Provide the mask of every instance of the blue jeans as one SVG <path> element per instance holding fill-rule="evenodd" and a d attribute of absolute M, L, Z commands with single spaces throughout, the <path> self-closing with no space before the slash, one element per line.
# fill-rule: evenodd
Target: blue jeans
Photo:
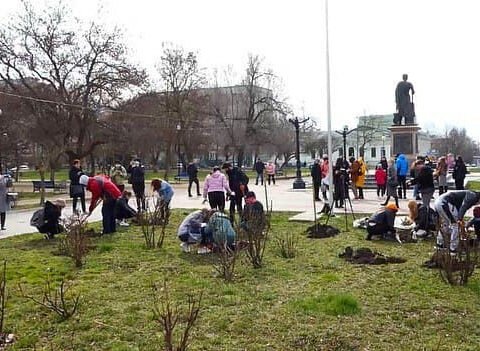
<path fill-rule="evenodd" d="M 263 172 L 261 173 L 257 173 L 256 181 L 256 185 L 258 185 L 258 182 L 260 178 L 261 184 L 262 185 L 263 185 L 264 179 Z"/>

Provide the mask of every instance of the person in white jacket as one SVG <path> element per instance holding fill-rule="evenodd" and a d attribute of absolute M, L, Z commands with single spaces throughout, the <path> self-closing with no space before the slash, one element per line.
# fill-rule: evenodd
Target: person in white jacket
<path fill-rule="evenodd" d="M 225 175 L 221 172 L 219 167 L 215 166 L 212 173 L 207 176 L 204 183 L 204 192 L 203 190 L 204 199 L 207 200 L 207 196 L 211 209 L 217 209 L 223 212 L 225 208 L 225 190 L 229 196 L 234 195 L 231 190 Z"/>

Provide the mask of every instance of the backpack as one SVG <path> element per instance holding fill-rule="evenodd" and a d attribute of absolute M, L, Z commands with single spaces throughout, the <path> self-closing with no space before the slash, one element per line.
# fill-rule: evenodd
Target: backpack
<path fill-rule="evenodd" d="M 44 209 L 37 209 L 33 214 L 30 221 L 30 225 L 36 227 L 37 229 L 44 225 L 45 224 L 44 215 Z"/>

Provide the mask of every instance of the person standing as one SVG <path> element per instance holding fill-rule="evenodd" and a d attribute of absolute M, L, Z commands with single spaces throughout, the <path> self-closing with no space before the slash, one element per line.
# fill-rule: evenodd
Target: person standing
<path fill-rule="evenodd" d="M 316 201 L 320 201 L 319 194 L 321 183 L 321 175 L 320 162 L 317 158 L 311 168 L 312 185 L 313 183 L 314 200 Z"/>
<path fill-rule="evenodd" d="M 437 166 L 433 176 L 437 178 L 438 182 L 439 195 L 441 195 L 446 192 L 447 192 L 448 188 L 447 183 L 446 177 L 447 179 L 447 167 L 446 158 L 443 156 L 438 159 L 438 161 Z"/>
<path fill-rule="evenodd" d="M 8 179 L 4 175 L 0 174 L 0 229 L 2 230 L 6 230 L 5 224 L 6 222 L 6 214 L 8 207 Z"/>
<path fill-rule="evenodd" d="M 137 212 L 146 211 L 145 188 L 145 167 L 141 164 L 140 160 L 136 159 L 136 160 L 132 161 L 129 167 L 128 172 L 130 175 L 129 181 L 132 185 L 132 188 L 135 194 L 137 206 Z"/>
<path fill-rule="evenodd" d="M 265 164 L 260 160 L 262 159 L 258 158 L 254 166 L 254 170 L 255 170 L 257 174 L 256 177 L 256 181 L 255 185 L 258 185 L 260 178 L 261 184 L 263 187 L 264 178 Z"/>
<path fill-rule="evenodd" d="M 387 197 L 384 203 L 380 205 L 386 206 L 392 196 L 395 200 L 395 203 L 397 207 L 399 207 L 398 196 L 397 188 L 398 184 L 398 172 L 397 172 L 395 163 L 394 159 L 392 159 L 387 171 L 387 191 L 386 193 Z"/>
<path fill-rule="evenodd" d="M 360 199 L 364 199 L 363 189 L 365 185 L 365 181 L 367 170 L 367 168 L 364 161 L 362 157 L 359 157 L 358 160 L 359 165 L 358 172 L 357 171 L 358 175 L 356 182 L 356 187 L 358 190 L 358 198 Z"/>
<path fill-rule="evenodd" d="M 114 166 L 110 169 L 110 179 L 111 177 L 113 183 L 117 186 L 120 191 L 122 192 L 126 189 L 124 183 L 127 177 L 127 172 L 125 168 L 121 165 L 120 161 L 117 161 Z"/>
<path fill-rule="evenodd" d="M 375 174 L 375 178 L 377 187 L 377 197 L 382 197 L 385 195 L 386 189 L 386 185 L 387 175 L 386 171 L 382 166 L 381 164 L 378 164 L 376 168 Z"/>
<path fill-rule="evenodd" d="M 406 180 L 409 170 L 408 160 L 406 158 L 404 154 L 399 154 L 397 158 L 396 165 L 398 182 L 400 186 L 400 190 L 399 194 L 401 199 L 402 197 L 402 190 L 403 192 L 403 198 L 406 199 L 406 191 L 407 187 Z"/>
<path fill-rule="evenodd" d="M 228 177 L 229 187 L 232 192 L 230 198 L 230 219 L 233 224 L 234 222 L 235 210 L 236 208 L 238 212 L 241 219 L 243 208 L 242 201 L 244 196 L 248 191 L 248 178 L 243 171 L 241 171 L 238 167 L 234 167 L 229 163 L 224 163 L 221 168 L 225 170 Z M 267 171 L 268 173 L 268 166 Z"/>
<path fill-rule="evenodd" d="M 268 186 L 269 184 L 270 186 L 272 181 L 274 186 L 275 184 L 275 177 L 276 167 L 274 163 L 269 161 L 266 167 L 266 172 L 268 179 Z"/>
<path fill-rule="evenodd" d="M 79 183 L 80 176 L 85 174 L 82 170 L 80 160 L 76 158 L 73 162 L 69 172 L 70 186 L 70 196 L 73 200 L 72 203 L 73 213 L 78 213 L 77 207 L 77 203 L 80 198 L 81 209 L 82 208 L 82 213 L 86 213 L 85 196 L 85 190 L 84 186 Z"/>
<path fill-rule="evenodd" d="M 216 165 L 213 169 L 213 172 L 206 177 L 204 183 L 204 189 L 203 191 L 204 201 L 206 201 L 208 195 L 208 199 L 211 209 L 217 209 L 222 212 L 224 211 L 225 207 L 225 190 L 230 197 L 231 193 L 231 190 L 225 175 L 220 172 L 220 168 Z"/>
<path fill-rule="evenodd" d="M 455 181 L 456 190 L 464 190 L 464 182 L 467 172 L 466 166 L 461 156 L 458 156 L 455 162 L 453 173 L 452 175 Z"/>
<path fill-rule="evenodd" d="M 200 189 L 199 191 L 200 187 L 198 177 L 198 168 L 195 164 L 194 162 L 190 162 L 188 165 L 186 170 L 189 178 L 188 193 L 188 197 L 192 197 L 191 191 L 192 185 L 194 182 L 196 184 L 197 196 L 201 196 Z"/>
<path fill-rule="evenodd" d="M 382 156 L 381 159 L 380 163 L 382 167 L 385 171 L 386 172 L 387 172 L 388 166 L 388 162 L 385 156 Z"/>
<path fill-rule="evenodd" d="M 358 177 L 358 173 L 360 166 L 359 162 L 353 157 L 351 157 L 349 161 L 351 162 L 350 169 L 351 187 L 354 195 L 354 199 L 357 200 L 358 198 L 358 190 L 356 186 L 356 184 Z"/>
<path fill-rule="evenodd" d="M 118 188 L 109 178 L 103 175 L 98 175 L 93 177 L 89 177 L 85 175 L 81 175 L 79 181 L 80 184 L 86 186 L 86 189 L 92 193 L 91 202 L 89 208 L 89 215 L 91 214 L 98 204 L 99 200 L 103 200 L 102 211 L 102 218 L 103 234 L 114 233 L 116 229 L 115 212 L 117 200 L 122 196 L 122 192 Z"/>
<path fill-rule="evenodd" d="M 327 194 L 327 192 L 329 188 L 329 162 L 328 155 L 324 154 L 322 158 L 322 162 L 320 166 L 321 176 L 321 185 L 323 201 L 328 201 Z"/>

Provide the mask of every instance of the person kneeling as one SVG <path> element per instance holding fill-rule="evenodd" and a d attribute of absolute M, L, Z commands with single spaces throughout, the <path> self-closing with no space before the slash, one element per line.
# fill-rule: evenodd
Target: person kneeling
<path fill-rule="evenodd" d="M 235 246 L 236 234 L 233 228 L 229 217 L 222 212 L 214 212 L 211 216 L 204 230 L 205 235 L 204 240 L 206 246 L 199 248 L 198 253 L 206 253 L 210 252 L 208 245 L 211 243 L 218 248 L 228 247 L 229 249 L 234 250 Z"/>
<path fill-rule="evenodd" d="M 178 239 L 182 242 L 180 245 L 183 252 L 190 252 L 190 245 L 196 244 L 200 243 L 205 245 L 207 244 L 204 239 L 204 233 L 203 228 L 208 220 L 210 210 L 205 209 L 194 211 L 188 215 L 181 223 L 178 229 L 177 233 Z"/>
<path fill-rule="evenodd" d="M 369 219 L 367 225 L 367 232 L 368 234 L 366 240 L 371 240 L 373 235 L 381 235 L 383 239 L 390 240 L 395 239 L 401 243 L 399 236 L 394 227 L 395 218 L 398 208 L 395 204 L 389 203 L 385 208 L 380 210 L 372 215 Z"/>
<path fill-rule="evenodd" d="M 133 218 L 137 216 L 137 211 L 130 206 L 129 206 L 128 202 L 132 196 L 132 193 L 129 191 L 123 191 L 122 197 L 117 200 L 115 211 L 115 216 L 117 221 L 120 226 L 129 226 L 129 223 L 126 222 L 126 218 L 127 219 Z"/>
<path fill-rule="evenodd" d="M 59 223 L 62 211 L 66 204 L 65 200 L 61 199 L 58 199 L 52 202 L 46 201 L 43 211 L 43 224 L 39 225 L 38 229 L 40 233 L 45 234 L 45 239 L 53 239 L 55 234 L 58 234 L 64 231 L 64 227 Z"/>

